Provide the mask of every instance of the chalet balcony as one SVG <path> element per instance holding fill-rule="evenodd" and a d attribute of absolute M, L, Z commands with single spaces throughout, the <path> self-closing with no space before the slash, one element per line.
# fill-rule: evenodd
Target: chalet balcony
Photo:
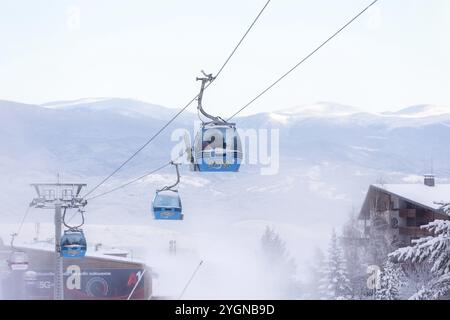
<path fill-rule="evenodd" d="M 434 212 L 430 211 L 425 211 L 423 217 L 430 222 L 436 220 L 436 219 L 445 220 L 450 220 L 450 216 L 445 214 L 445 213 Z"/>
<path fill-rule="evenodd" d="M 399 227 L 399 234 L 402 235 L 413 237 L 422 237 L 432 235 L 426 230 L 422 229 L 419 227 Z"/>
<path fill-rule="evenodd" d="M 399 217 L 402 218 L 415 218 L 420 219 L 420 224 L 425 224 L 429 222 L 436 220 L 434 219 L 450 220 L 450 216 L 447 215 L 443 213 L 435 212 L 429 210 L 407 209 L 399 209 Z"/>

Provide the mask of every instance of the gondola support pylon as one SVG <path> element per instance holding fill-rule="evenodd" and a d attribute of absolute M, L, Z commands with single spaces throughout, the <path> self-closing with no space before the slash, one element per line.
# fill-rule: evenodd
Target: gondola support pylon
<path fill-rule="evenodd" d="M 63 266 L 63 258 L 60 254 L 61 249 L 60 244 L 61 240 L 62 218 L 62 208 L 69 209 L 76 209 L 83 208 L 88 203 L 80 195 L 82 188 L 87 186 L 86 184 L 74 183 L 60 183 L 58 174 L 58 179 L 57 183 L 35 183 L 30 185 L 35 188 L 37 195 L 30 204 L 30 207 L 41 209 L 53 209 L 55 213 L 54 217 L 55 229 L 55 262 L 54 285 L 54 300 L 64 300 Z"/>

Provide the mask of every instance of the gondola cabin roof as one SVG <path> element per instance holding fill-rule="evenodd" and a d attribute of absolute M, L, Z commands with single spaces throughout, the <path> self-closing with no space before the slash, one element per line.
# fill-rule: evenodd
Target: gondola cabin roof
<path fill-rule="evenodd" d="M 214 128 L 221 129 L 232 129 L 236 127 L 234 123 L 224 124 L 218 124 L 209 123 L 202 125 L 202 128 L 207 129 L 216 129 Z"/>
<path fill-rule="evenodd" d="M 153 206 L 158 207 L 177 207 L 177 208 L 181 207 L 181 201 L 179 195 L 177 191 L 173 191 L 168 190 L 164 191 L 160 191 L 155 194 L 155 197 L 153 201 Z"/>

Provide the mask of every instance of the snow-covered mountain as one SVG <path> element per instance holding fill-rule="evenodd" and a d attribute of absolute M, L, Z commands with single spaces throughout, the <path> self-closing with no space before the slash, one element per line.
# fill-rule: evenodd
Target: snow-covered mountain
<path fill-rule="evenodd" d="M 380 113 L 366 112 L 361 109 L 355 107 L 326 102 L 321 102 L 316 104 L 304 105 L 265 114 L 271 121 L 280 123 L 285 125 L 295 123 L 307 119 L 320 119 L 330 121 L 335 121 L 341 123 L 350 123 L 368 125 L 375 124 L 383 124 L 392 128 L 399 126 L 407 127 L 437 123 L 450 121 L 450 106 L 424 105 L 411 106 L 394 112 L 384 112 Z"/>
<path fill-rule="evenodd" d="M 238 174 L 206 174 L 192 173 L 183 165 L 180 189 L 186 220 L 181 224 L 152 221 L 149 206 L 154 190 L 174 179 L 174 173 L 169 169 L 148 177 L 120 191 L 90 202 L 88 207 L 87 224 L 92 225 L 90 237 L 101 240 L 102 236 L 96 233 L 100 227 L 111 233 L 110 224 L 131 225 L 120 229 L 128 234 L 107 237 L 105 241 L 118 242 L 112 244 L 132 247 L 146 237 L 141 233 L 147 228 L 151 240 L 144 246 L 156 244 L 162 249 L 168 237 L 179 236 L 181 248 L 195 250 L 202 258 L 209 257 L 218 266 L 229 266 L 217 255 L 217 251 L 241 255 L 242 242 L 255 246 L 266 225 L 275 226 L 287 244 L 290 251 L 299 263 L 307 260 L 314 244 L 320 245 L 326 242 L 330 229 L 344 221 L 353 207 L 358 209 L 368 185 L 380 178 L 387 182 L 411 181 L 430 169 L 431 163 L 441 182 L 450 177 L 450 107 L 425 105 L 412 107 L 389 113 L 369 113 L 355 107 L 323 102 L 269 113 L 263 113 L 235 119 L 238 127 L 244 129 L 277 128 L 280 133 L 280 169 L 278 174 L 270 176 L 259 175 L 258 166 L 244 165 Z M 58 171 L 64 181 L 86 182 L 92 187 L 130 156 L 172 116 L 178 111 L 129 99 L 93 98 L 33 105 L 0 100 L 0 172 L 2 179 L 0 190 L 0 221 L 4 223 L 18 223 L 28 203 L 34 195 L 29 183 L 56 179 Z M 169 137 L 175 128 L 186 128 L 192 131 L 196 114 L 186 112 L 113 178 L 104 185 L 98 192 L 107 190 L 152 170 L 169 160 L 170 152 L 175 143 Z M 52 216 L 33 211 L 27 221 L 51 222 Z"/>
<path fill-rule="evenodd" d="M 450 174 L 450 165 L 446 160 L 450 155 L 450 107 L 424 105 L 411 107 L 390 113 L 369 113 L 357 108 L 333 103 L 322 102 L 315 104 L 295 107 L 236 119 L 238 127 L 244 129 L 275 128 L 280 130 L 280 173 L 272 178 L 253 174 L 258 172 L 254 166 L 243 166 L 239 179 L 248 178 L 248 189 L 255 194 L 257 189 L 251 187 L 267 179 L 274 195 L 292 185 L 323 184 L 322 188 L 316 187 L 319 198 L 325 196 L 327 188 L 336 189 L 333 197 L 350 199 L 357 205 L 362 199 L 353 197 L 343 185 L 349 181 L 344 175 L 356 176 L 355 181 L 364 175 L 369 177 L 359 188 L 363 190 L 368 182 L 375 177 L 397 174 L 395 178 L 430 171 L 432 157 L 434 169 L 442 179 Z M 53 176 L 57 173 L 94 180 L 109 173 L 135 151 L 171 117 L 176 113 L 177 109 L 170 109 L 130 99 L 108 98 L 91 98 L 72 101 L 51 102 L 38 106 L 0 100 L 0 142 L 3 147 L 0 151 L 0 164 L 8 174 L 24 172 L 23 177 L 27 178 L 26 172 Z M 126 179 L 144 173 L 167 161 L 175 143 L 169 139 L 172 129 L 186 128 L 192 131 L 196 114 L 185 112 L 145 150 L 117 175 L 117 179 Z M 246 187 L 238 185 L 236 197 Z M 292 182 L 293 175 L 304 178 Z M 344 171 L 336 171 L 336 167 L 343 167 Z M 221 181 L 225 186 L 229 180 Z M 216 190 L 213 194 L 221 194 Z"/>
<path fill-rule="evenodd" d="M 425 118 L 438 116 L 449 115 L 450 113 L 450 106 L 423 105 L 417 105 L 402 109 L 396 112 L 386 112 L 382 114 L 399 117 L 418 118 Z"/>
<path fill-rule="evenodd" d="M 361 110 L 355 107 L 338 104 L 334 103 L 324 102 L 319 102 L 319 103 L 308 105 L 302 105 L 272 113 L 271 112 L 271 116 L 276 114 L 290 116 L 294 118 L 301 117 L 325 117 L 342 116 L 346 116 L 362 112 Z"/>
<path fill-rule="evenodd" d="M 90 114 L 107 112 L 113 114 L 136 118 L 146 117 L 161 120 L 165 120 L 174 115 L 174 110 L 169 109 L 158 105 L 150 104 L 145 102 L 132 99 L 114 98 L 87 98 L 71 101 L 61 101 L 51 102 L 40 105 L 42 107 L 52 109 L 76 111 L 79 113 L 88 113 Z"/>
<path fill-rule="evenodd" d="M 413 172 L 417 173 L 429 170 L 433 157 L 434 166 L 438 172 L 444 174 L 450 172 L 445 159 L 450 156 L 449 151 L 442 147 L 448 143 L 450 136 L 450 107 L 430 106 L 413 107 L 390 113 L 369 113 L 356 108 L 329 103 L 320 103 L 269 113 L 264 113 L 240 119 L 239 124 L 245 127 L 263 127 L 280 128 L 282 150 L 281 155 L 306 158 L 311 162 L 323 161 L 345 163 L 385 171 Z"/>

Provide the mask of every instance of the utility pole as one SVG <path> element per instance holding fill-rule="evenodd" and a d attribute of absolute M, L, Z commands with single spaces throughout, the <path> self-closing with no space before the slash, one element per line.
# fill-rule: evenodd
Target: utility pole
<path fill-rule="evenodd" d="M 38 223 L 37 221 L 35 224 L 35 229 L 36 235 L 34 239 L 34 241 L 37 241 L 35 242 L 39 241 L 40 225 L 39 221 Z"/>
<path fill-rule="evenodd" d="M 61 204 L 58 200 L 55 204 L 55 214 L 54 218 L 55 228 L 55 265 L 54 288 L 54 300 L 64 300 L 63 262 L 63 258 L 60 253 L 61 253 L 61 235 L 62 221 L 61 208 Z"/>
<path fill-rule="evenodd" d="M 55 237 L 55 259 L 54 282 L 54 300 L 63 300 L 64 298 L 63 258 L 61 255 L 61 247 L 60 247 L 62 228 L 62 209 L 75 209 L 84 207 L 87 203 L 80 195 L 81 189 L 87 186 L 86 184 L 68 183 L 60 183 L 58 174 L 58 180 L 56 184 L 48 183 L 41 183 L 31 184 L 35 189 L 37 193 L 37 197 L 32 200 L 30 206 L 40 209 L 54 209 Z"/>

